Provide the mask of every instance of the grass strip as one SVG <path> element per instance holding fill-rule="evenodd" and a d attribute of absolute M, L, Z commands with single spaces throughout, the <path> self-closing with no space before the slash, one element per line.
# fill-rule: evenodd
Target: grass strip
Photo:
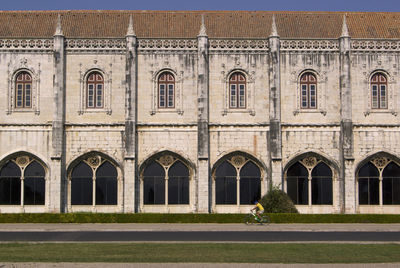
<path fill-rule="evenodd" d="M 217 243 L 91 243 L 2 243 L 0 247 L 0 262 L 122 262 L 148 262 L 152 263 L 185 262 L 228 263 L 387 263 L 400 262 L 400 244 L 291 244 Z"/>
<path fill-rule="evenodd" d="M 0 214 L 0 223 L 243 223 L 245 214 L 194 214 L 169 214 L 147 213 L 133 213 L 129 214 L 111 213 L 21 213 L 19 214 Z M 272 223 L 400 223 L 400 214 L 308 214 L 272 213 L 267 215 L 269 215 Z"/>

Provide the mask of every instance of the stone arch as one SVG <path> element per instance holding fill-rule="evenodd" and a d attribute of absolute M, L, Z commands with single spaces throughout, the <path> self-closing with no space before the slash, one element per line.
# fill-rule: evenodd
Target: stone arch
<path fill-rule="evenodd" d="M 224 161 L 236 155 L 242 156 L 246 158 L 256 164 L 260 169 L 261 174 L 261 178 L 264 178 L 267 173 L 267 166 L 260 160 L 251 154 L 244 151 L 238 150 L 237 150 L 227 153 L 219 158 L 212 166 L 211 173 L 213 177 L 218 166 Z"/>
<path fill-rule="evenodd" d="M 364 166 L 365 164 L 374 159 L 378 159 L 380 158 L 383 160 L 381 161 L 386 161 L 384 164 L 383 168 L 392 161 L 399 165 L 400 165 L 400 158 L 394 154 L 386 151 L 380 151 L 369 154 L 355 165 L 356 167 L 354 171 L 356 177 L 359 172 L 360 168 Z M 377 165 L 375 164 L 374 164 L 375 166 Z"/>
<path fill-rule="evenodd" d="M 339 166 L 336 161 L 328 159 L 330 158 L 326 156 L 325 156 L 321 153 L 311 151 L 309 152 L 301 153 L 295 156 L 290 160 L 288 161 L 284 167 L 283 171 L 284 175 L 286 174 L 288 169 L 294 164 L 297 162 L 307 158 L 315 158 L 319 159 L 329 166 L 332 170 L 333 175 L 334 173 L 338 174 L 339 170 Z"/>

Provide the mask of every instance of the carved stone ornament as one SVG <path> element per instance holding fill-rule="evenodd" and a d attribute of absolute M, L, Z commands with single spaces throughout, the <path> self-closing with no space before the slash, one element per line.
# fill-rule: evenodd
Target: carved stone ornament
<path fill-rule="evenodd" d="M 233 156 L 231 159 L 231 161 L 232 165 L 233 165 L 237 168 L 239 168 L 244 165 L 246 160 L 245 157 L 238 155 L 237 156 Z"/>
<path fill-rule="evenodd" d="M 307 157 L 302 160 L 301 161 L 306 168 L 311 169 L 316 165 L 318 161 L 317 161 L 316 157 L 314 157 L 310 156 L 312 157 Z"/>
<path fill-rule="evenodd" d="M 388 163 L 389 161 L 390 160 L 384 157 L 378 157 L 380 158 L 374 158 L 371 162 L 379 169 L 383 169 Z"/>
<path fill-rule="evenodd" d="M 15 161 L 19 166 L 24 167 L 28 165 L 30 160 L 29 161 L 29 157 L 27 156 L 19 156 L 21 157 L 17 157 Z"/>
<path fill-rule="evenodd" d="M 100 156 L 89 156 L 91 157 L 87 158 L 87 163 L 93 168 L 95 168 L 99 166 L 101 162 L 101 160 Z"/>
<path fill-rule="evenodd" d="M 173 164 L 174 160 L 174 158 L 170 155 L 165 155 L 161 157 L 160 157 L 159 161 L 164 167 L 168 167 Z"/>

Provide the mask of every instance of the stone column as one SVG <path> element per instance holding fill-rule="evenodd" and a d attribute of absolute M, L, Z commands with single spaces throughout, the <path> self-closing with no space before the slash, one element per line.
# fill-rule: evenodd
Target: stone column
<path fill-rule="evenodd" d="M 345 175 L 354 173 L 347 169 L 353 166 L 352 162 L 353 160 L 353 134 L 352 111 L 352 96 L 350 80 L 350 53 L 351 49 L 350 44 L 350 37 L 348 31 L 346 20 L 346 16 L 343 17 L 342 33 L 339 39 L 340 49 L 340 88 L 341 110 L 341 117 L 340 150 L 340 161 L 341 165 L 339 179 L 339 204 L 341 212 L 346 212 L 348 209 L 346 205 L 346 188 L 349 187 L 348 191 L 355 193 L 354 185 L 354 175 L 349 178 Z M 355 211 L 347 211 L 353 213 Z M 354 206 L 350 205 L 349 208 Z"/>
<path fill-rule="evenodd" d="M 62 31 L 61 24 L 61 18 L 59 14 L 56 29 L 54 36 L 54 51 L 53 58 L 54 64 L 53 73 L 54 77 L 53 86 L 53 111 L 52 134 L 51 170 L 50 182 L 48 183 L 49 187 L 49 193 L 48 208 L 49 212 L 63 212 L 66 210 L 67 196 L 67 183 L 65 171 L 65 133 L 64 129 L 65 121 L 65 59 L 65 48 L 64 44 L 65 38 Z"/>
<path fill-rule="evenodd" d="M 270 120 L 269 139 L 268 143 L 269 145 L 271 163 L 270 169 L 271 182 L 275 185 L 283 185 L 282 180 L 282 154 L 281 119 L 281 104 L 280 73 L 280 38 L 277 32 L 277 29 L 275 21 L 275 15 L 272 19 L 271 34 L 269 37 L 269 87 L 269 122 Z"/>
<path fill-rule="evenodd" d="M 198 165 L 196 183 L 197 189 L 196 194 L 197 212 L 206 213 L 210 211 L 211 201 L 211 183 L 210 178 L 209 155 L 209 97 L 209 67 L 208 44 L 208 38 L 206 31 L 204 20 L 204 16 L 202 16 L 202 22 L 200 31 L 198 37 L 198 55 L 197 62 L 198 60 L 197 89 L 198 122 Z"/>
<path fill-rule="evenodd" d="M 125 147 L 123 183 L 123 204 L 124 212 L 138 212 L 140 201 L 140 185 L 136 172 L 137 136 L 136 128 L 137 112 L 137 39 L 133 27 L 133 18 L 131 15 L 126 38 L 127 47 L 126 52 L 126 93 L 125 116 Z"/>

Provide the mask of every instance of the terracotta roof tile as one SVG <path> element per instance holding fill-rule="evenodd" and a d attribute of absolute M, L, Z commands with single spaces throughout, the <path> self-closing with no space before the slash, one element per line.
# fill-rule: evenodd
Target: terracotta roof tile
<path fill-rule="evenodd" d="M 51 38 L 55 31 L 58 14 L 61 14 L 63 34 L 68 38 L 123 38 L 127 30 L 130 15 L 134 15 L 134 28 L 138 38 L 195 38 L 199 32 L 202 14 L 204 14 L 207 33 L 210 38 L 267 38 L 270 34 L 272 17 L 275 13 L 278 32 L 281 38 L 338 38 L 341 34 L 343 15 L 346 14 L 350 37 L 355 38 L 387 38 L 400 39 L 400 12 L 381 12 L 377 13 L 369 12 L 287 12 L 257 11 L 94 11 L 0 11 L 0 38 Z"/>

